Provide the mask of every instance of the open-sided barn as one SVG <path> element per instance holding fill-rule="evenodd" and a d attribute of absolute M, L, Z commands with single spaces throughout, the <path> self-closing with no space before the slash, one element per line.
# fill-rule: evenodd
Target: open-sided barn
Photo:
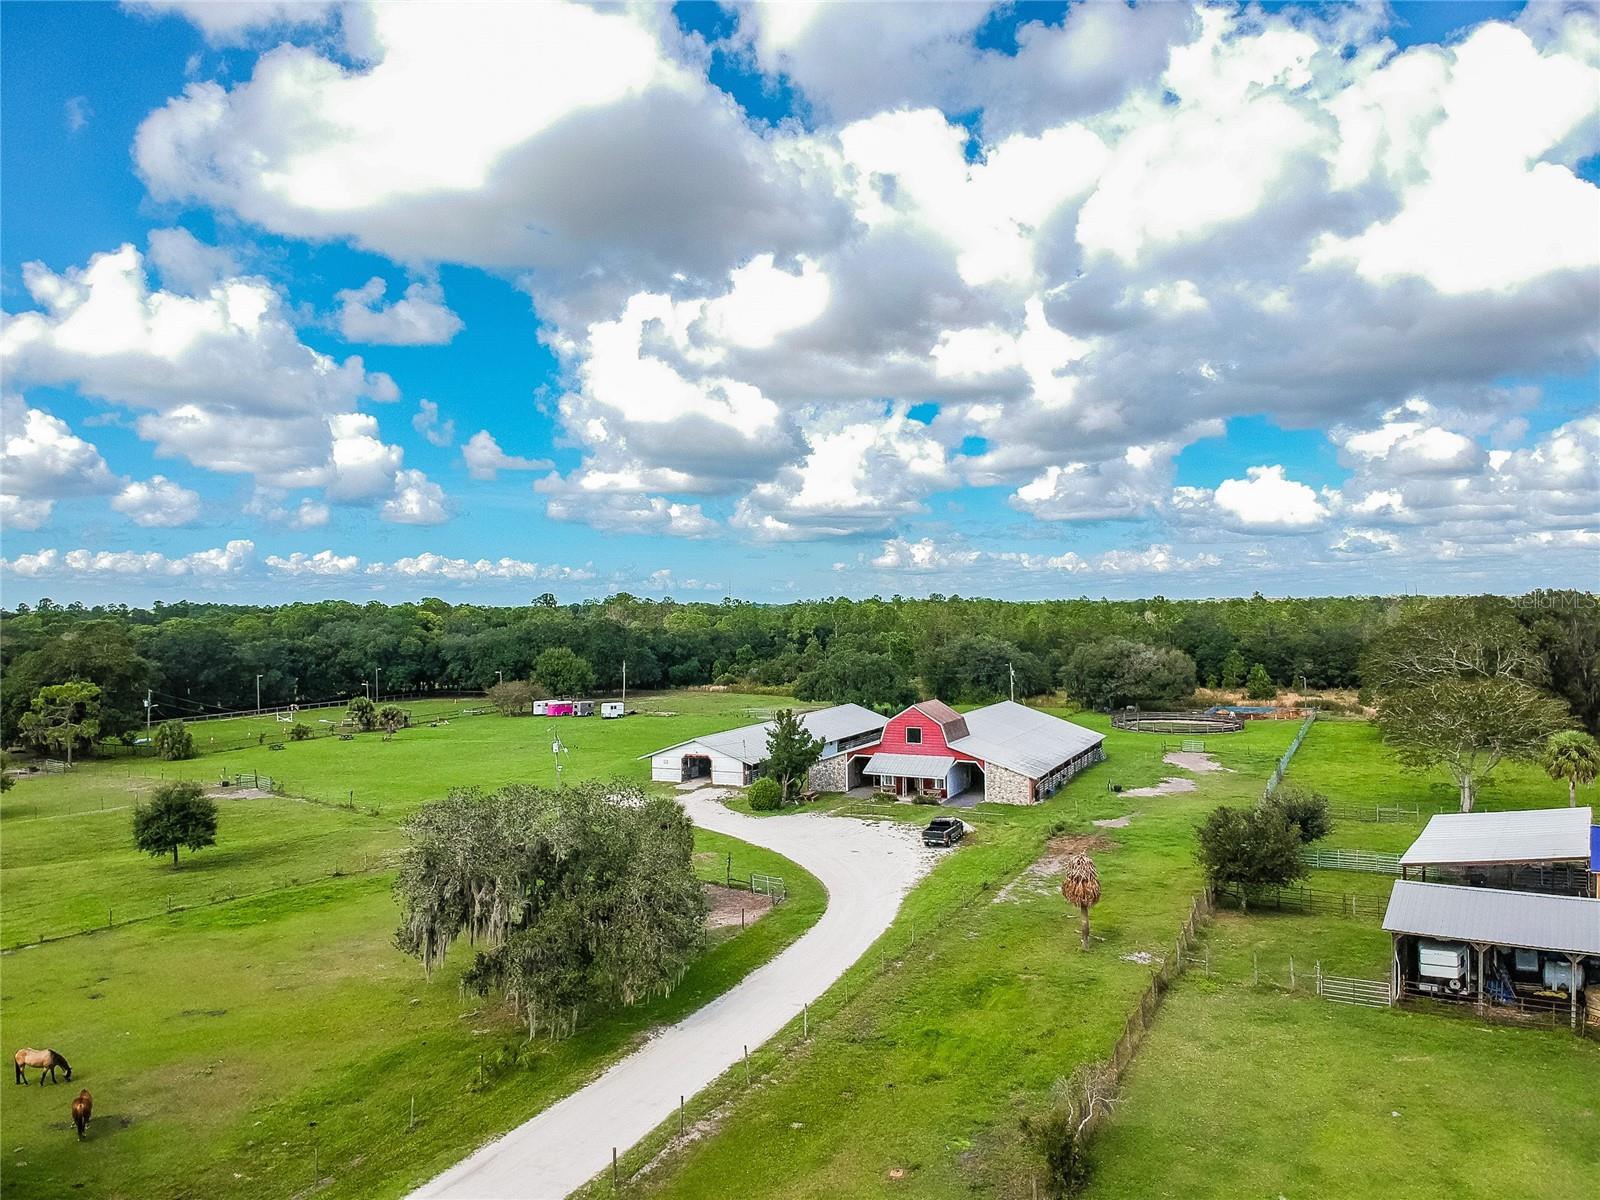
<path fill-rule="evenodd" d="M 1580 999 L 1586 999 L 1600 979 L 1600 899 L 1401 880 L 1395 882 L 1382 927 L 1393 935 L 1393 995 L 1472 1000 L 1479 1006 L 1564 1008 L 1574 1029 L 1580 1024 Z"/>
<path fill-rule="evenodd" d="M 677 783 L 698 780 L 725 786 L 744 786 L 754 781 L 766 759 L 771 722 L 764 722 L 695 738 L 651 753 L 653 781 Z M 855 747 L 876 741 L 885 725 L 885 718 L 858 704 L 844 704 L 800 714 L 799 721 L 812 736 L 823 740 L 822 756 L 810 773 L 808 786 L 817 791 L 844 791 L 846 754 Z"/>
<path fill-rule="evenodd" d="M 1561 807 L 1544 809 L 1442 814 L 1433 817 L 1400 861 L 1403 878 L 1509 889 L 1583 895 L 1589 893 L 1594 876 L 1589 869 L 1594 826 L 1591 807 Z"/>

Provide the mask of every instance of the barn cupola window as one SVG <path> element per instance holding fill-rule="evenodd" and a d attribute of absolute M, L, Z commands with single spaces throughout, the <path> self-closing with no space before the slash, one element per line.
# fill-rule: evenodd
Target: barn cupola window
<path fill-rule="evenodd" d="M 906 732 L 906 739 L 909 744 L 920 744 L 923 740 L 922 736 L 923 730 L 917 727 L 909 727 Z"/>

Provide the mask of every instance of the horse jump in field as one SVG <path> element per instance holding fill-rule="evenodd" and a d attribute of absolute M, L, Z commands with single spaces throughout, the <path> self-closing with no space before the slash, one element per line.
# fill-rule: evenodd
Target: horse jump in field
<path fill-rule="evenodd" d="M 17 1051 L 14 1057 L 16 1075 L 15 1082 L 26 1086 L 25 1068 L 39 1069 L 41 1086 L 47 1073 L 53 1082 L 59 1082 L 55 1074 L 57 1066 L 65 1071 L 66 1080 L 70 1082 L 72 1078 L 72 1070 L 66 1059 L 53 1049 L 40 1049 L 24 1048 Z"/>
<path fill-rule="evenodd" d="M 71 1106 L 72 1116 L 77 1129 L 77 1134 L 80 1141 L 86 1137 L 86 1129 L 92 1114 L 92 1095 L 87 1089 L 83 1089 L 73 1101 Z"/>

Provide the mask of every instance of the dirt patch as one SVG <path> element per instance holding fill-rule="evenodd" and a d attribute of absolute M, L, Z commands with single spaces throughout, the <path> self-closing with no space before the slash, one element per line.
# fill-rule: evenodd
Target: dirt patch
<path fill-rule="evenodd" d="M 1133 819 L 1141 814 L 1134 812 L 1120 817 L 1094 820 L 1092 823 L 1096 828 L 1117 829 L 1128 827 Z"/>
<path fill-rule="evenodd" d="M 771 896 L 706 883 L 702 885 L 709 907 L 705 928 L 713 929 L 752 924 L 766 914 L 772 906 Z"/>
<path fill-rule="evenodd" d="M 1053 893 L 1056 889 L 1056 878 L 1064 873 L 1067 861 L 1076 854 L 1097 852 L 1116 848 L 1117 842 L 1099 835 L 1063 835 L 1048 842 L 1044 852 L 1037 860 L 997 892 L 992 903 L 1018 902 L 1027 897 Z"/>
<path fill-rule="evenodd" d="M 1153 797 L 1192 792 L 1196 790 L 1197 784 L 1192 778 L 1168 777 L 1156 785 L 1142 788 L 1124 789 L 1121 795 L 1135 797 Z"/>
<path fill-rule="evenodd" d="M 1200 774 L 1232 770 L 1222 766 L 1208 752 L 1174 751 L 1165 754 L 1163 761 L 1168 764 Z"/>

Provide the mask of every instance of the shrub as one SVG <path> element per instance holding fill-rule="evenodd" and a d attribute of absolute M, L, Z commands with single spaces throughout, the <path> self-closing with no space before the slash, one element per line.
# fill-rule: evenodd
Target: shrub
<path fill-rule="evenodd" d="M 1278 695 L 1276 686 L 1261 663 L 1256 663 L 1251 669 L 1246 684 L 1246 696 L 1252 700 L 1272 700 Z"/>
<path fill-rule="evenodd" d="M 1255 887 L 1280 887 L 1304 876 L 1306 868 L 1301 855 L 1301 841 L 1298 830 L 1287 818 L 1281 807 L 1263 806 L 1247 810 L 1224 806 L 1213 810 L 1199 828 L 1197 857 L 1211 886 L 1238 885 L 1242 894 Z"/>
<path fill-rule="evenodd" d="M 313 729 L 304 723 L 296 721 L 291 726 L 287 734 L 292 741 L 303 741 L 312 738 L 314 734 Z"/>
<path fill-rule="evenodd" d="M 180 760 L 194 757 L 195 750 L 193 737 L 181 720 L 165 721 L 156 731 L 153 740 L 154 746 L 159 757 L 164 760 Z"/>
<path fill-rule="evenodd" d="M 370 731 L 376 728 L 378 723 L 377 708 L 370 698 L 363 696 L 353 698 L 350 702 L 348 708 L 348 719 L 363 731 Z"/>
<path fill-rule="evenodd" d="M 755 811 L 776 811 L 782 806 L 782 789 L 777 780 L 769 777 L 763 777 L 756 780 L 747 791 L 751 809 Z"/>
<path fill-rule="evenodd" d="M 1301 843 L 1309 843 L 1327 836 L 1334 828 L 1326 795 L 1290 785 L 1281 785 L 1265 805 L 1280 812 L 1285 820 L 1298 828 Z"/>

